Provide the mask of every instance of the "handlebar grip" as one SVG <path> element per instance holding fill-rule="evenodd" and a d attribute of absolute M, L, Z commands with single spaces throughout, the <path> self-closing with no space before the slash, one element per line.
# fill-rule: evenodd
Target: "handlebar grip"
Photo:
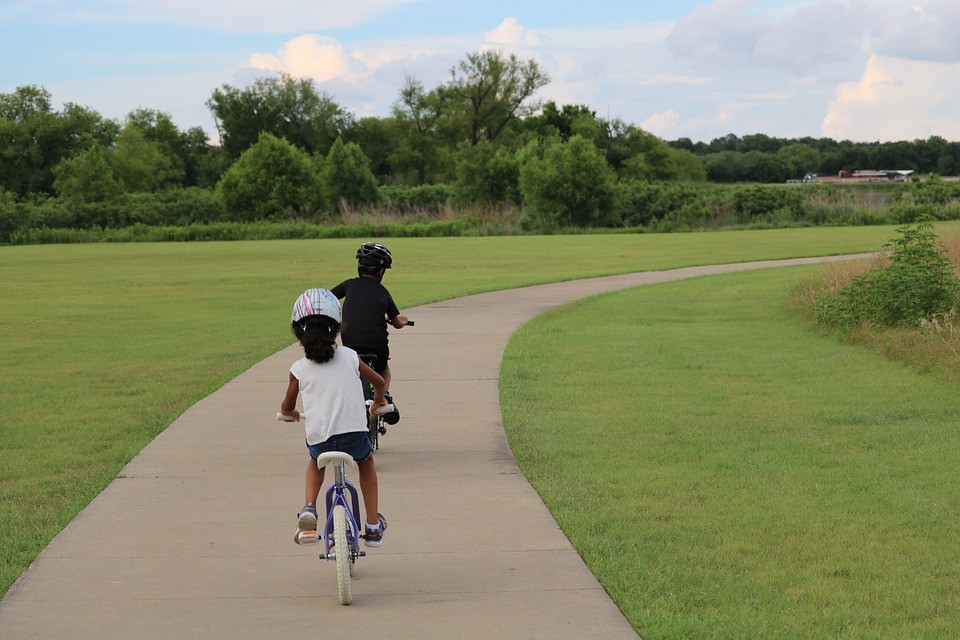
<path fill-rule="evenodd" d="M 395 408 L 393 404 L 389 403 L 380 407 L 379 407 L 375 413 L 379 415 L 383 415 L 394 412 Z"/>
<path fill-rule="evenodd" d="M 412 320 L 409 320 L 408 318 L 407 325 L 408 326 L 414 326 L 415 324 L 416 323 Z"/>
<path fill-rule="evenodd" d="M 285 419 L 291 416 L 281 413 L 283 412 L 276 412 L 276 419 L 279 421 L 289 421 Z M 303 419 L 304 419 L 305 415 L 301 412 L 298 420 L 294 421 L 298 422 Z"/>
<path fill-rule="evenodd" d="M 392 412 L 396 409 L 393 404 L 388 403 L 378 408 L 378 409 L 375 413 L 378 415 L 384 415 Z M 366 400 L 365 403 L 368 408 L 372 405 L 373 401 L 371 400 Z"/>

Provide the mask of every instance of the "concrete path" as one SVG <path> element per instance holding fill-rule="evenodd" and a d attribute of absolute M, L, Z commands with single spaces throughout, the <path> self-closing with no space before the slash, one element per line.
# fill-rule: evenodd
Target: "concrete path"
<path fill-rule="evenodd" d="M 384 437 L 377 457 L 382 511 L 391 525 L 383 546 L 359 560 L 353 584 L 354 605 L 338 605 L 334 564 L 317 559 L 317 547 L 299 547 L 292 542 L 306 461 L 302 427 L 274 421 L 290 365 L 303 352 L 295 345 L 263 361 L 191 408 L 151 443 L 44 551 L 0 602 L 0 638 L 9 639 L 64 637 L 85 639 L 256 638 L 302 637 L 456 639 L 570 638 L 607 640 L 638 637 L 560 531 L 557 524 L 516 466 L 502 428 L 497 381 L 502 350 L 509 336 L 524 322 L 551 308 L 585 296 L 638 285 L 732 271 L 815 262 L 818 258 L 672 270 L 562 283 L 477 295 L 405 310 L 417 326 L 392 334 L 394 389 L 404 419 Z"/>

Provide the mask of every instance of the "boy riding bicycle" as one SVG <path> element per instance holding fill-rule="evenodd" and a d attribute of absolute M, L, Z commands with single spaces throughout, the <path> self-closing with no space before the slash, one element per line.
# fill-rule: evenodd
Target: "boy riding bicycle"
<path fill-rule="evenodd" d="M 341 282 L 331 290 L 338 299 L 344 298 L 342 344 L 361 354 L 377 355 L 372 367 L 385 381 L 387 402 L 394 405 L 394 411 L 384 415 L 384 421 L 390 424 L 396 424 L 400 418 L 399 412 L 389 392 L 391 377 L 389 365 L 388 323 L 398 330 L 408 325 L 408 318 L 400 313 L 388 290 L 381 283 L 386 270 L 392 267 L 392 253 L 382 244 L 367 241 L 361 245 L 356 254 L 358 265 L 358 277 Z"/>

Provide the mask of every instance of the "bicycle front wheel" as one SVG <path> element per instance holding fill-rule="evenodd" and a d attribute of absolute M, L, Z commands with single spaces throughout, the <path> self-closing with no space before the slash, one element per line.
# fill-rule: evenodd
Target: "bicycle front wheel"
<path fill-rule="evenodd" d="M 346 508 L 339 504 L 334 506 L 333 513 L 333 524 L 339 601 L 343 605 L 349 605 L 352 601 L 351 578 L 351 569 L 352 555 L 348 544 L 347 533 L 348 529 Z"/>

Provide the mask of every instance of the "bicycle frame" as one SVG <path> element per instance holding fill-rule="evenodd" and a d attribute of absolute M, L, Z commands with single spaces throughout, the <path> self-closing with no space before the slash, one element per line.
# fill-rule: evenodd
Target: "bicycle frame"
<path fill-rule="evenodd" d="M 325 495 L 326 520 L 324 528 L 324 552 L 319 555 L 321 559 L 335 559 L 335 553 L 331 554 L 333 534 L 333 509 L 338 504 L 343 506 L 349 518 L 351 527 L 351 538 L 348 542 L 356 557 L 366 556 L 365 552 L 360 551 L 360 512 L 359 497 L 356 487 L 346 477 L 344 468 L 345 462 L 355 466 L 355 462 L 345 454 L 338 452 L 327 452 L 319 456 L 316 463 L 321 467 L 331 464 L 334 472 L 334 480 L 328 488 Z"/>

